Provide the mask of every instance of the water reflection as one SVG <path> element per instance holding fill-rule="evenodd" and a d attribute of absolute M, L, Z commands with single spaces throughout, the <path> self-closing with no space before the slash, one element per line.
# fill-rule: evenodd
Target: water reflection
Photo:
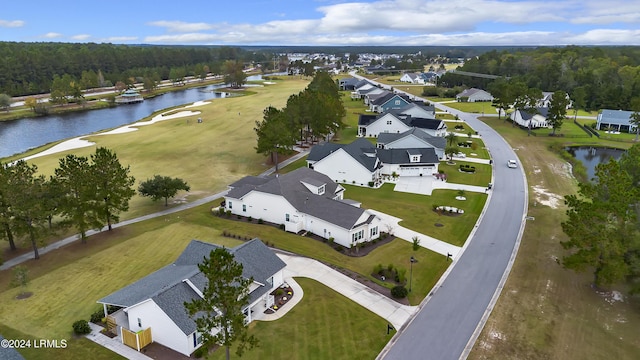
<path fill-rule="evenodd" d="M 595 169 L 598 164 L 607 162 L 612 158 L 618 160 L 625 150 L 599 147 L 581 146 L 583 147 L 567 147 L 566 150 L 575 158 L 581 161 L 587 171 L 587 175 L 589 179 L 593 179 L 595 176 Z"/>

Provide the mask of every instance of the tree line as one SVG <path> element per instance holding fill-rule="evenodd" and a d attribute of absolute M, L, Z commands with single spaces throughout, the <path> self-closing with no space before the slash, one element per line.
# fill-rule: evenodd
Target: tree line
<path fill-rule="evenodd" d="M 78 231 L 82 243 L 86 243 L 87 233 L 91 229 L 99 230 L 105 227 L 111 232 L 113 224 L 119 221 L 121 213 L 129 210 L 129 201 L 136 192 L 133 187 L 135 179 L 130 173 L 130 168 L 121 164 L 115 153 L 105 147 L 98 147 L 94 153 L 87 157 L 70 154 L 60 159 L 53 176 L 47 178 L 43 175 L 39 175 L 36 166 L 20 160 L 12 164 L 0 164 L 0 238 L 8 241 L 11 250 L 16 251 L 16 239 L 26 239 L 33 249 L 35 259 L 39 259 L 38 246 L 42 245 L 46 236 L 54 234 L 56 230 L 72 227 Z M 154 201 L 164 199 L 166 207 L 168 197 L 174 197 L 178 190 L 189 190 L 189 186 L 181 179 L 156 175 L 155 177 L 141 183 L 138 189 L 139 195 L 151 197 Z M 54 226 L 53 219 L 61 218 Z"/>
<path fill-rule="evenodd" d="M 640 145 L 636 144 L 623 154 L 619 161 L 612 159 L 607 163 L 599 164 L 596 168 L 595 177 L 592 182 L 580 183 L 578 194 L 565 196 L 565 202 L 568 206 L 567 219 L 562 224 L 562 228 L 569 239 L 561 243 L 570 253 L 563 258 L 562 264 L 567 268 L 579 271 L 592 271 L 594 278 L 594 285 L 599 288 L 617 284 L 625 284 L 631 293 L 640 293 L 640 149 Z"/>
<path fill-rule="evenodd" d="M 113 86 L 119 82 L 126 84 L 137 82 L 143 82 L 143 78 L 166 80 L 182 76 L 201 76 L 205 70 L 215 73 L 222 73 L 225 61 L 230 60 L 259 64 L 264 68 L 273 67 L 273 54 L 266 52 L 248 52 L 236 47 L 176 46 L 137 46 L 87 43 L 32 43 L 0 42 L 0 92 L 12 96 L 32 95 L 50 92 L 56 75 L 61 78 L 67 75 L 73 79 L 81 89 L 108 86 Z"/>
<path fill-rule="evenodd" d="M 288 153 L 299 142 L 314 142 L 329 136 L 344 126 L 342 119 L 346 113 L 337 84 L 326 71 L 318 71 L 311 82 L 302 92 L 290 96 L 287 101 L 286 108 L 280 109 L 269 106 L 263 112 L 263 121 L 256 121 L 255 131 L 257 136 L 257 144 L 255 148 L 257 153 L 270 156 L 275 163 L 277 172 L 278 166 L 278 154 Z"/>
<path fill-rule="evenodd" d="M 569 94 L 572 100 L 578 96 L 583 98 L 584 110 L 595 110 L 604 108 L 629 110 L 633 99 L 640 97 L 640 47 L 625 46 L 607 47 L 590 47 L 568 46 L 566 47 L 543 47 L 513 52 L 493 50 L 466 61 L 460 70 L 471 72 L 501 76 L 513 81 L 524 83 L 527 87 L 550 91 L 561 90 Z M 451 72 L 442 76 L 439 84 L 450 87 L 460 85 L 488 89 L 491 83 L 497 80 L 459 75 Z"/>

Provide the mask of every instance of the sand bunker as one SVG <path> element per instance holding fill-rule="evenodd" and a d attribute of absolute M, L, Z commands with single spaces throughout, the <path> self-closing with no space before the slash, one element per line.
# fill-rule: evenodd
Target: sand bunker
<path fill-rule="evenodd" d="M 548 190 L 539 185 L 533 185 L 532 189 L 535 195 L 535 200 L 539 203 L 543 205 L 548 206 L 556 210 L 560 205 L 564 203 L 564 198 L 556 194 L 546 191 Z"/>

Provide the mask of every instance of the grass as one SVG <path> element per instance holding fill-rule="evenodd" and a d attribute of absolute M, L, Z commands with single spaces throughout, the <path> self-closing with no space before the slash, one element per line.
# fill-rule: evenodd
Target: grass
<path fill-rule="evenodd" d="M 342 185 L 346 188 L 345 197 L 362 202 L 363 208 L 370 208 L 404 219 L 399 225 L 449 243 L 459 246 L 463 245 L 476 222 L 486 200 L 486 194 L 466 192 L 467 200 L 463 203 L 455 199 L 458 191 L 452 190 L 435 190 L 431 196 L 397 192 L 393 191 L 394 184 L 384 184 L 379 190 L 347 185 Z M 440 215 L 432 210 L 434 205 L 447 205 L 459 207 L 466 212 L 460 216 L 452 216 Z M 436 223 L 444 226 L 435 226 Z"/>
<path fill-rule="evenodd" d="M 191 192 L 178 194 L 178 200 L 184 197 L 188 201 L 206 196 L 225 189 L 228 184 L 246 175 L 257 174 L 271 166 L 265 157 L 256 153 L 253 146 L 255 120 L 262 119 L 262 110 L 270 105 L 279 108 L 284 107 L 289 96 L 300 91 L 307 85 L 309 80 L 305 80 L 289 78 L 268 86 L 251 88 L 252 95 L 213 100 L 210 104 L 196 108 L 203 113 L 189 117 L 163 121 L 150 126 L 141 126 L 138 131 L 122 134 L 103 136 L 87 136 L 88 140 L 96 142 L 98 146 L 108 147 L 117 154 L 121 163 L 131 167 L 131 173 L 139 183 L 157 174 L 183 178 L 191 187 Z M 58 165 L 58 159 L 70 153 L 87 157 L 96 150 L 93 146 L 34 159 L 29 162 L 37 165 L 41 174 L 50 175 Z M 122 220 L 161 210 L 162 204 L 153 202 L 136 194 L 130 203 L 130 211 L 122 215 Z M 195 121 L 200 116 L 204 122 L 199 124 Z"/>
<path fill-rule="evenodd" d="M 83 337 L 73 337 L 67 340 L 66 347 L 57 349 L 53 348 L 35 348 L 34 344 L 30 348 L 20 349 L 18 351 L 25 359 L 34 360 L 56 360 L 79 359 L 112 360 L 125 359 L 125 358 Z M 0 332 L 6 339 L 12 339 L 31 340 L 32 342 L 41 340 L 37 338 L 4 325 L 0 324 Z M 58 344 L 62 344 L 61 339 L 49 338 L 45 340 L 58 340 Z"/>
<path fill-rule="evenodd" d="M 565 209 L 561 200 L 552 207 L 552 203 L 547 203 L 552 197 L 575 193 L 577 189 L 576 180 L 569 174 L 567 164 L 549 150 L 550 146 L 588 145 L 611 146 L 611 141 L 588 138 L 553 138 L 545 136 L 527 137 L 525 131 L 513 128 L 510 124 L 496 119 L 485 119 L 486 123 L 492 126 L 516 149 L 526 174 L 529 185 L 544 189 L 545 193 L 529 192 L 529 215 L 536 219 L 527 223 L 518 255 L 508 280 L 496 305 L 469 358 L 476 359 L 544 358 L 551 359 L 637 359 L 640 349 L 640 343 L 635 335 L 640 324 L 640 305 L 635 298 L 625 297 L 624 302 L 611 301 L 611 293 L 598 293 L 591 288 L 592 276 L 587 273 L 577 273 L 564 269 L 556 260 L 560 260 L 565 253 L 559 242 L 567 239 L 559 225 L 565 217 Z M 571 131 L 566 123 L 560 132 Z M 624 287 L 609 288 L 625 293 Z"/>
<path fill-rule="evenodd" d="M 304 298 L 282 318 L 274 322 L 255 322 L 251 324 L 249 333 L 256 336 L 260 342 L 260 346 L 244 353 L 242 359 L 275 359 L 279 358 L 300 359 L 374 359 L 394 333 L 387 335 L 387 322 L 340 294 L 311 279 L 303 278 L 295 278 L 304 290 Z M 210 355 L 209 359 L 224 359 L 225 352 L 223 347 Z M 231 354 L 236 354 L 233 348 Z"/>
<path fill-rule="evenodd" d="M 491 102 L 454 102 L 446 104 L 447 106 L 464 112 L 473 113 L 477 113 L 496 114 L 497 112 L 496 108 L 492 106 Z"/>
<path fill-rule="evenodd" d="M 447 182 L 451 183 L 481 186 L 486 187 L 491 181 L 492 172 L 491 171 L 491 165 L 485 164 L 480 164 L 471 162 L 467 162 L 459 160 L 455 160 L 455 165 L 450 165 L 443 161 L 439 166 L 439 170 L 443 170 L 447 176 Z M 460 165 L 465 165 L 474 166 L 476 169 L 475 173 L 466 173 L 459 170 Z"/>

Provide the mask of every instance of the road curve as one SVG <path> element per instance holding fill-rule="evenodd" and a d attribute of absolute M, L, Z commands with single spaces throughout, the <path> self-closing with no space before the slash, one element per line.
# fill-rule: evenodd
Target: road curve
<path fill-rule="evenodd" d="M 457 115 L 475 129 L 482 138 L 490 152 L 494 163 L 493 174 L 493 187 L 482 217 L 465 247 L 463 254 L 456 259 L 448 274 L 432 291 L 422 303 L 419 311 L 411 321 L 396 334 L 378 357 L 385 360 L 432 359 L 443 360 L 450 359 L 455 360 L 467 357 L 498 297 L 513 263 L 524 228 L 527 204 L 527 192 L 526 179 L 521 166 L 516 169 L 506 167 L 507 159 L 517 159 L 515 152 L 500 135 L 473 115 L 439 105 L 450 113 Z"/>

